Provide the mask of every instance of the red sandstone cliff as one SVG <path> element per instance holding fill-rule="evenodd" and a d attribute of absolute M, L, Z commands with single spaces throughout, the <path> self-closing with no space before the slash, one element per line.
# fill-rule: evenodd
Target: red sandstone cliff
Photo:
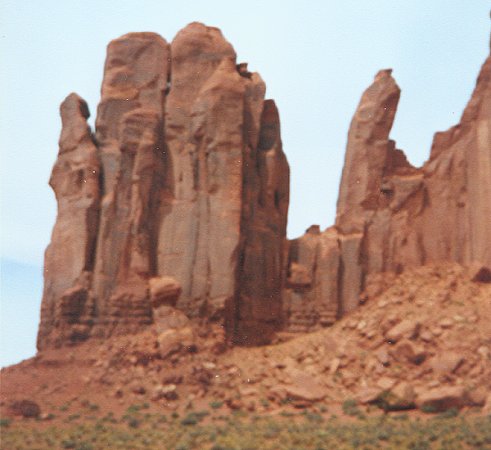
<path fill-rule="evenodd" d="M 174 306 L 188 316 L 224 322 L 230 341 L 251 344 L 267 342 L 280 323 L 283 264 L 282 258 L 288 205 L 289 169 L 281 144 L 278 113 L 273 101 L 264 99 L 265 85 L 258 74 L 248 72 L 245 64 L 237 66 L 235 52 L 218 29 L 194 23 L 181 30 L 170 45 L 158 35 L 151 33 L 131 33 L 109 43 L 94 138 L 86 124 L 88 105 L 72 93 L 61 106 L 63 126 L 58 160 L 53 171 L 51 183 L 58 199 L 58 216 L 45 261 L 45 288 L 38 342 L 38 349 L 86 339 L 134 332 L 175 311 Z"/>
<path fill-rule="evenodd" d="M 311 227 L 305 235 L 290 244 L 287 288 L 284 294 L 286 325 L 292 331 L 306 331 L 322 325 L 357 307 L 368 276 L 383 272 L 401 272 L 410 267 L 442 262 L 455 262 L 466 265 L 474 262 L 491 267 L 491 58 L 488 57 L 481 70 L 476 87 L 458 125 L 443 133 L 436 133 L 432 146 L 430 158 L 420 169 L 411 166 L 403 153 L 389 137 L 401 91 L 388 70 L 379 72 L 373 83 L 363 94 L 350 127 L 345 161 L 340 188 L 335 226 L 323 232 Z"/>
<path fill-rule="evenodd" d="M 476 88 L 459 124 L 444 133 L 436 133 L 429 161 L 420 168 L 411 167 L 403 153 L 389 137 L 401 92 L 389 70 L 380 71 L 362 97 L 350 127 L 335 224 L 323 232 L 313 225 L 302 238 L 287 242 L 285 236 L 289 189 L 289 168 L 282 149 L 278 111 L 272 100 L 264 100 L 265 85 L 258 74 L 248 72 L 245 64 L 236 65 L 235 51 L 218 30 L 195 22 L 178 33 L 171 45 L 154 33 L 131 33 L 109 43 L 94 136 L 87 126 L 88 109 L 84 101 L 73 93 L 61 104 L 62 128 L 59 154 L 50 182 L 58 200 L 58 216 L 45 262 L 45 286 L 37 348 L 41 349 L 96 337 L 132 333 L 154 324 L 163 329 L 170 320 L 185 325 L 187 317 L 223 323 L 229 342 L 249 345 L 269 342 L 275 330 L 305 331 L 328 325 L 358 306 L 361 294 L 370 276 L 438 262 L 474 263 L 491 266 L 491 58 L 484 63 Z"/>

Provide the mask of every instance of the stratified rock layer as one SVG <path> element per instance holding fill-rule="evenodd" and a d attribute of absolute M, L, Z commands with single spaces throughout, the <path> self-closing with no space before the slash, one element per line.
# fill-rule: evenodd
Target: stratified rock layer
<path fill-rule="evenodd" d="M 173 317 L 177 314 L 174 307 L 188 316 L 223 322 L 230 341 L 248 345 L 268 342 L 280 325 L 281 309 L 281 291 L 288 196 L 289 169 L 281 145 L 278 113 L 273 101 L 264 100 L 265 86 L 258 74 L 248 72 L 245 64 L 236 65 L 234 50 L 218 29 L 194 22 L 177 34 L 171 45 L 154 33 L 131 33 L 109 43 L 94 140 L 86 123 L 88 112 L 86 104 L 72 93 L 62 105 L 63 126 L 59 157 L 54 169 L 51 183 L 57 196 L 59 208 L 51 243 L 46 253 L 46 275 L 38 349 L 86 339 L 135 332 L 153 323 L 167 311 Z M 153 290 L 172 279 L 171 306 L 162 306 Z"/>
<path fill-rule="evenodd" d="M 329 321 L 357 307 L 368 275 L 392 271 L 399 273 L 410 267 L 449 261 L 466 265 L 477 263 L 491 268 L 491 58 L 488 57 L 482 68 L 472 97 L 463 114 L 460 123 L 449 130 L 435 135 L 429 161 L 420 168 L 413 168 L 389 136 L 394 119 L 400 91 L 388 70 L 379 72 L 371 86 L 365 91 L 351 123 L 337 209 L 336 225 L 324 232 L 308 230 L 307 234 L 290 244 L 284 315 L 287 329 L 294 331 L 307 331 L 326 324 L 326 304 L 330 312 Z M 330 286 L 329 291 L 319 289 L 319 283 Z"/>

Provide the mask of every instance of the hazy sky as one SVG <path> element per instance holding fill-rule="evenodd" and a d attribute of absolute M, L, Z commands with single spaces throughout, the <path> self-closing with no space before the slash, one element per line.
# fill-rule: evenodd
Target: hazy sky
<path fill-rule="evenodd" d="M 40 304 L 42 259 L 56 215 L 54 196 L 47 184 L 56 155 L 60 124 L 58 105 L 73 90 L 86 99 L 94 117 L 98 101 L 106 46 L 110 40 L 131 31 L 155 31 L 170 41 L 179 29 L 195 20 L 219 27 L 235 48 L 240 62 L 248 62 L 250 70 L 259 72 L 267 85 L 267 97 L 275 99 L 280 110 L 283 143 L 291 168 L 291 197 L 288 235 L 296 237 L 315 222 L 324 228 L 333 223 L 335 207 L 348 127 L 360 97 L 379 69 L 391 67 L 402 92 L 392 136 L 414 164 L 420 165 L 427 157 L 434 132 L 446 129 L 457 122 L 474 86 L 479 69 L 489 51 L 489 0 L 343 0 L 291 1 L 285 0 L 207 1 L 163 0 L 117 1 L 1 0 L 0 5 L 0 51 L 2 64 L 0 73 L 1 217 L 2 267 L 1 304 L 2 345 L 0 365 L 11 363 L 33 354 Z"/>

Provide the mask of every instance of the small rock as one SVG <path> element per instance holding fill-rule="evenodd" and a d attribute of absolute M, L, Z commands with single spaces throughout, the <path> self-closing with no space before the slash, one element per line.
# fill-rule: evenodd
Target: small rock
<path fill-rule="evenodd" d="M 144 386 L 140 384 L 137 383 L 131 386 L 131 392 L 138 395 L 142 395 L 146 393 L 146 390 Z"/>
<path fill-rule="evenodd" d="M 420 328 L 420 324 L 413 320 L 405 319 L 387 331 L 385 334 L 386 339 L 390 342 L 394 343 L 401 339 L 401 338 L 406 337 L 410 339 L 416 337 L 418 333 Z"/>
<path fill-rule="evenodd" d="M 426 358 L 426 354 L 424 348 L 421 347 L 406 339 L 403 339 L 394 346 L 389 352 L 394 359 L 399 362 L 407 362 L 418 365 L 422 363 Z"/>
<path fill-rule="evenodd" d="M 440 326 L 436 326 L 431 328 L 431 332 L 434 336 L 439 337 L 443 332 L 442 328 L 438 327 Z"/>
<path fill-rule="evenodd" d="M 326 389 L 321 386 L 313 377 L 299 370 L 291 370 L 288 374 L 292 382 L 291 385 L 286 385 L 285 389 L 288 397 L 294 400 L 298 400 L 310 402 L 319 401 L 326 397 L 327 393 Z"/>
<path fill-rule="evenodd" d="M 194 335 L 192 329 L 189 327 L 181 329 L 170 329 L 163 332 L 158 335 L 157 340 L 159 347 L 160 356 L 164 359 L 182 350 L 189 348 L 194 345 Z"/>
<path fill-rule="evenodd" d="M 173 384 L 168 384 L 170 385 L 162 385 L 155 388 L 152 395 L 151 399 L 155 401 L 164 398 L 168 400 L 174 400 L 178 399 L 177 386 Z"/>
<path fill-rule="evenodd" d="M 163 333 L 168 330 L 177 329 L 182 329 L 189 326 L 190 322 L 189 318 L 181 311 L 171 306 L 166 305 L 162 305 L 153 310 L 153 316 L 154 326 L 158 333 Z"/>
<path fill-rule="evenodd" d="M 341 363 L 341 360 L 338 358 L 333 358 L 329 366 L 329 371 L 330 375 L 334 375 L 337 371 Z"/>
<path fill-rule="evenodd" d="M 425 342 L 431 342 L 433 339 L 433 334 L 428 330 L 424 330 L 420 333 L 419 337 Z"/>
<path fill-rule="evenodd" d="M 489 359 L 490 353 L 489 348 L 485 346 L 480 346 L 477 350 L 477 352 L 482 358 L 486 360 Z"/>
<path fill-rule="evenodd" d="M 245 397 L 250 396 L 257 396 L 259 393 L 257 389 L 252 387 L 246 387 L 248 386 L 240 388 L 239 387 L 239 392 L 241 396 Z"/>
<path fill-rule="evenodd" d="M 356 400 L 362 404 L 368 404 L 376 402 L 383 392 L 380 388 L 369 387 L 365 387 L 365 388 L 360 389 L 356 395 Z"/>
<path fill-rule="evenodd" d="M 476 388 L 468 391 L 467 394 L 468 403 L 472 406 L 484 406 L 486 402 L 488 394 L 488 389 L 482 386 L 480 386 Z"/>
<path fill-rule="evenodd" d="M 388 366 L 390 362 L 389 354 L 387 350 L 384 348 L 379 348 L 375 353 L 375 355 L 379 362 L 384 366 Z"/>
<path fill-rule="evenodd" d="M 393 379 L 388 377 L 381 377 L 376 383 L 379 388 L 385 391 L 387 391 L 391 389 L 396 383 L 396 380 Z"/>
<path fill-rule="evenodd" d="M 444 329 L 446 329 L 451 328 L 454 324 L 453 320 L 449 318 L 443 318 L 439 323 L 440 327 Z"/>
<path fill-rule="evenodd" d="M 460 365 L 464 360 L 463 355 L 453 352 L 444 352 L 440 355 L 438 355 L 431 359 L 430 364 L 434 372 L 441 375 L 453 373 Z"/>
<path fill-rule="evenodd" d="M 416 395 L 413 388 L 409 383 L 402 381 L 395 386 L 390 392 L 386 399 L 388 409 L 394 411 L 411 409 L 415 407 L 415 403 Z"/>
<path fill-rule="evenodd" d="M 226 403 L 229 408 L 233 410 L 238 410 L 243 408 L 243 404 L 241 400 L 236 398 L 226 399 Z"/>
<path fill-rule="evenodd" d="M 206 361 L 202 363 L 202 365 L 205 369 L 209 370 L 213 370 L 217 367 L 215 363 L 208 361 Z"/>

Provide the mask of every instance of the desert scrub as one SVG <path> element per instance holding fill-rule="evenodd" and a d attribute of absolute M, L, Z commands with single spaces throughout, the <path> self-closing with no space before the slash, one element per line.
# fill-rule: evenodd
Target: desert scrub
<path fill-rule="evenodd" d="M 199 423 L 199 412 L 194 412 L 192 417 L 198 421 L 192 426 L 173 420 L 156 427 L 154 417 L 148 422 L 142 421 L 138 428 L 130 428 L 126 423 L 112 424 L 101 420 L 95 423 L 83 423 L 40 429 L 30 428 L 24 420 L 15 421 L 7 428 L 2 428 L 2 449 L 54 449 L 73 448 L 77 450 L 95 450 L 116 449 L 120 450 L 167 449 L 225 449 L 234 450 L 257 449 L 265 450 L 320 449 L 335 449 L 344 450 L 353 449 L 376 450 L 383 448 L 401 450 L 452 449 L 491 449 L 491 417 L 467 416 L 463 413 L 457 417 L 434 417 L 423 420 L 414 419 L 409 417 L 403 420 L 385 415 L 346 422 L 339 419 L 292 421 L 291 417 L 256 417 L 253 422 L 251 416 L 230 416 L 231 420 L 219 425 Z"/>
<path fill-rule="evenodd" d="M 11 423 L 11 419 L 7 418 L 1 418 L 0 421 L 0 429 L 7 428 L 9 427 Z"/>
<path fill-rule="evenodd" d="M 211 401 L 209 404 L 209 406 L 213 409 L 220 409 L 223 405 L 224 402 L 222 401 Z"/>
<path fill-rule="evenodd" d="M 348 399 L 343 402 L 342 407 L 343 413 L 349 416 L 357 417 L 361 415 L 362 413 L 358 406 L 357 401 L 353 399 Z"/>

